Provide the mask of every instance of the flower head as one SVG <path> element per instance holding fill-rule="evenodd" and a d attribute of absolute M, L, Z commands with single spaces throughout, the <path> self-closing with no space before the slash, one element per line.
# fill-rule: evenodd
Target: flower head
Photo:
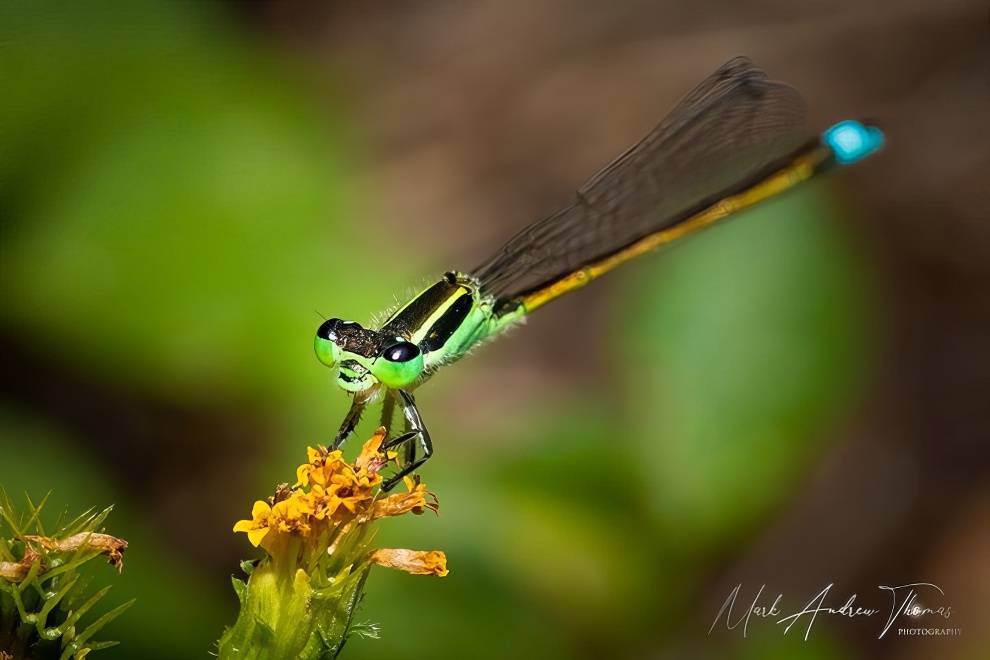
<path fill-rule="evenodd" d="M 252 571 L 246 585 L 240 587 L 242 611 L 235 626 L 226 632 L 220 643 L 220 657 L 237 657 L 236 649 L 263 647 L 274 639 L 309 640 L 306 648 L 323 649 L 331 639 L 345 638 L 368 570 L 375 564 L 423 575 L 446 576 L 446 556 L 440 551 L 369 549 L 376 520 L 408 513 L 421 514 L 427 509 L 438 512 L 438 498 L 415 479 L 406 479 L 408 493 L 381 494 L 381 470 L 397 457 L 394 452 L 380 450 L 386 434 L 383 427 L 365 444 L 353 464 L 344 460 L 340 451 L 320 446 L 307 448 L 307 462 L 297 468 L 295 485 L 281 484 L 271 498 L 253 503 L 251 518 L 235 523 L 234 532 L 246 532 L 252 545 L 263 547 L 267 555 Z"/>

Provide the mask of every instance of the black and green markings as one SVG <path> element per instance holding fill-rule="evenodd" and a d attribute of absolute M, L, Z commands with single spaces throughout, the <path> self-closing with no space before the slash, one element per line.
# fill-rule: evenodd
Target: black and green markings
<path fill-rule="evenodd" d="M 547 302 L 584 285 L 625 262 L 710 225 L 816 175 L 861 160 L 880 148 L 884 137 L 877 127 L 845 120 L 812 139 L 802 139 L 804 103 L 796 91 L 783 83 L 771 81 L 746 58 L 735 58 L 702 82 L 643 140 L 580 187 L 571 205 L 523 230 L 471 274 L 452 271 L 391 314 L 378 328 L 366 328 L 354 322 L 331 318 L 320 326 L 314 343 L 318 358 L 336 371 L 337 384 L 354 398 L 332 446 L 335 450 L 348 438 L 369 405 L 382 402 L 382 424 L 390 430 L 384 449 L 403 447 L 400 469 L 382 485 L 388 491 L 432 456 L 432 441 L 411 393 L 442 367 L 459 359 L 476 345 L 495 336 Z M 401 409 L 404 423 L 401 433 L 392 433 L 396 405 Z"/>

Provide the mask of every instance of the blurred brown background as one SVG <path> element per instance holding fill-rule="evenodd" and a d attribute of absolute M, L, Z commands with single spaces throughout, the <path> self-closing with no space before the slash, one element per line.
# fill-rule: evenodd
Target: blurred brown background
<path fill-rule="evenodd" d="M 837 211 L 824 220 L 852 262 L 856 364 L 830 395 L 849 399 L 817 417 L 814 448 L 780 473 L 790 475 L 765 507 L 733 524 L 732 533 L 689 551 L 702 558 L 667 583 L 653 570 L 632 568 L 622 577 L 635 586 L 606 592 L 623 603 L 616 620 L 597 627 L 580 618 L 606 616 L 591 606 L 572 618 L 563 601 L 597 598 L 595 589 L 553 587 L 530 597 L 496 591 L 500 565 L 473 549 L 496 491 L 477 491 L 474 463 L 527 452 L 542 433 L 520 434 L 521 427 L 558 428 L 532 411 L 607 397 L 598 428 L 606 429 L 638 399 L 621 381 L 630 355 L 610 350 L 615 324 L 637 310 L 613 305 L 651 286 L 644 266 L 549 306 L 524 327 L 455 368 L 466 373 L 420 398 L 439 453 L 423 472 L 449 509 L 430 530 L 479 517 L 444 543 L 426 533 L 416 541 L 445 548 L 455 577 L 459 548 L 468 580 L 458 585 L 407 583 L 368 596 L 367 619 L 382 620 L 385 640 L 356 642 L 346 652 L 361 657 L 399 652 L 458 658 L 474 642 L 491 648 L 481 654 L 650 657 L 974 657 L 990 646 L 990 481 L 990 222 L 987 197 L 990 93 L 987 6 L 977 2 L 613 2 L 508 2 L 242 3 L 115 14 L 119 33 L 169 23 L 203 41 L 205 57 L 215 56 L 214 33 L 250 52 L 243 70 L 264 70 L 299 97 L 300 112 L 332 125 L 313 149 L 339 149 L 331 164 L 312 176 L 343 188 L 349 202 L 312 214 L 339 224 L 277 268 L 292 269 L 296 259 L 316 263 L 326 277 L 315 289 L 361 288 L 362 293 L 337 301 L 297 296 L 290 304 L 315 331 L 319 312 L 361 320 L 439 271 L 473 266 L 517 230 L 554 209 L 589 175 L 647 132 L 684 93 L 733 55 L 747 54 L 772 77 L 795 85 L 808 100 L 811 131 L 845 118 L 875 118 L 888 136 L 884 153 L 823 183 Z M 184 388 L 209 390 L 210 379 L 152 386 L 92 365 L 106 363 L 106 354 L 77 361 L 50 347 L 74 325 L 55 311 L 9 313 L 0 328 L 1 392 L 5 407 L 53 426 L 107 477 L 110 501 L 130 500 L 141 530 L 206 592 L 210 613 L 192 640 L 209 639 L 210 626 L 232 621 L 233 596 L 223 578 L 249 550 L 226 531 L 269 486 L 288 477 L 304 446 L 330 434 L 345 403 L 322 372 L 306 371 L 308 400 L 279 385 L 282 372 L 258 372 L 259 387 L 177 395 Z M 876 585 L 935 582 L 955 611 L 951 619 L 924 624 L 963 629 L 951 638 L 886 637 L 877 640 L 879 621 L 820 619 L 808 645 L 761 620 L 759 634 L 708 628 L 733 586 L 784 594 L 798 607 L 832 582 L 835 608 L 856 592 L 859 603 L 888 606 Z M 11 111 L 0 209 L 6 258 L 12 258 L 33 220 L 28 210 L 60 176 L 57 142 L 31 148 L 36 132 L 75 137 L 84 123 L 32 124 Z M 680 531 L 666 516 L 643 521 L 626 511 L 632 522 L 606 544 L 615 563 L 679 563 L 662 551 Z M 51 40 L 96 44 L 105 26 L 17 10 L 4 43 L 31 52 L 31 35 L 60 24 Z M 142 614 L 128 613 L 109 634 L 124 641 L 119 657 L 201 657 L 166 634 L 122 631 Z M 12 493 L 24 489 L 13 460 L 27 442 L 20 422 L 5 429 L 0 480 Z M 550 499 L 567 469 L 547 458 L 534 469 L 547 471 Z M 280 361 L 308 360 L 308 335 L 291 336 L 304 350 L 277 349 Z M 603 450 L 636 459 L 608 430 Z M 732 496 L 743 499 L 770 486 L 755 479 Z M 221 232 L 204 243 L 205 257 L 227 245 Z M 494 615 L 471 604 L 502 598 L 506 604 Z M 275 333 L 244 344 L 263 354 Z M 154 602 L 153 580 L 140 587 L 139 602 Z M 787 390 L 787 382 L 753 380 L 753 387 Z M 178 613 L 190 597 L 176 593 L 167 610 Z M 148 611 L 142 630 L 154 630 L 162 614 Z M 610 481 L 580 486 L 609 497 Z M 763 257 L 759 236 L 749 257 L 757 269 Z M 386 259 L 341 278 L 340 269 Z M 153 121 L 168 99 L 142 110 Z M 115 46 L 108 57 L 127 59 L 124 46 Z M 140 370 L 124 353 L 122 372 Z M 178 242 L 171 255 L 182 261 L 186 243 Z M 271 227 L 284 216 L 272 202 Z M 260 147 L 240 157 L 264 160 Z M 195 59 L 165 64 L 180 71 Z M 268 256 L 245 257 L 246 269 Z M 552 560 L 534 572 L 555 573 Z M 576 575 L 546 578 L 566 585 Z M 773 460 L 751 451 L 747 461 Z"/>

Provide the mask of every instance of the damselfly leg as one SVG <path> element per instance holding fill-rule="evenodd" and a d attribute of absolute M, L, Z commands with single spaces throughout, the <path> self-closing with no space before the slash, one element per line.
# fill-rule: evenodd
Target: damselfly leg
<path fill-rule="evenodd" d="M 384 482 L 381 490 L 385 492 L 390 490 L 406 476 L 413 472 L 430 458 L 433 452 L 431 437 L 423 422 L 412 394 L 402 390 L 393 390 L 402 407 L 407 427 L 411 430 L 393 439 L 386 441 L 382 446 L 382 452 L 404 445 L 409 442 L 416 440 L 423 452 L 422 456 L 417 457 L 416 444 L 410 445 L 399 471 Z"/>
<path fill-rule="evenodd" d="M 330 448 L 332 451 L 338 449 L 355 429 L 367 404 L 367 402 L 362 398 L 355 396 L 352 404 Z"/>

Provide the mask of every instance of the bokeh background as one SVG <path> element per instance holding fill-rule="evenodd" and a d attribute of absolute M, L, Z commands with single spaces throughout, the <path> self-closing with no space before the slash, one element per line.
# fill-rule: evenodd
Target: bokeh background
<path fill-rule="evenodd" d="M 360 618 L 381 624 L 381 640 L 353 640 L 344 656 L 361 658 L 974 657 L 990 646 L 990 449 L 990 307 L 987 199 L 990 94 L 986 3 L 969 1 L 690 2 L 552 0 L 545 2 L 169 3 L 144 1 L 112 5 L 3 3 L 0 21 L 0 482 L 12 496 L 45 494 L 75 511 L 114 504 L 109 530 L 132 543 L 109 599 L 138 601 L 102 634 L 123 643 L 98 658 L 204 658 L 236 611 L 230 576 L 253 549 L 230 527 L 302 461 L 306 445 L 329 441 L 349 403 L 311 352 L 320 314 L 364 321 L 449 268 L 469 269 L 520 228 L 562 205 L 584 179 L 646 133 L 693 85 L 737 53 L 800 89 L 809 102 L 809 134 L 843 118 L 876 117 L 889 135 L 885 152 L 608 277 L 542 310 L 528 324 L 437 377 L 417 395 L 438 450 L 421 475 L 441 499 L 441 514 L 383 525 L 380 545 L 446 550 L 452 573 L 442 580 L 376 570 Z M 742 631 L 708 630 L 732 587 L 778 593 L 795 609 L 832 583 L 836 608 L 853 592 L 862 604 L 888 608 L 878 584 L 938 583 L 956 614 L 932 626 L 963 628 L 959 638 L 877 638 L 882 621 L 818 619 L 808 641 L 761 620 Z"/>

